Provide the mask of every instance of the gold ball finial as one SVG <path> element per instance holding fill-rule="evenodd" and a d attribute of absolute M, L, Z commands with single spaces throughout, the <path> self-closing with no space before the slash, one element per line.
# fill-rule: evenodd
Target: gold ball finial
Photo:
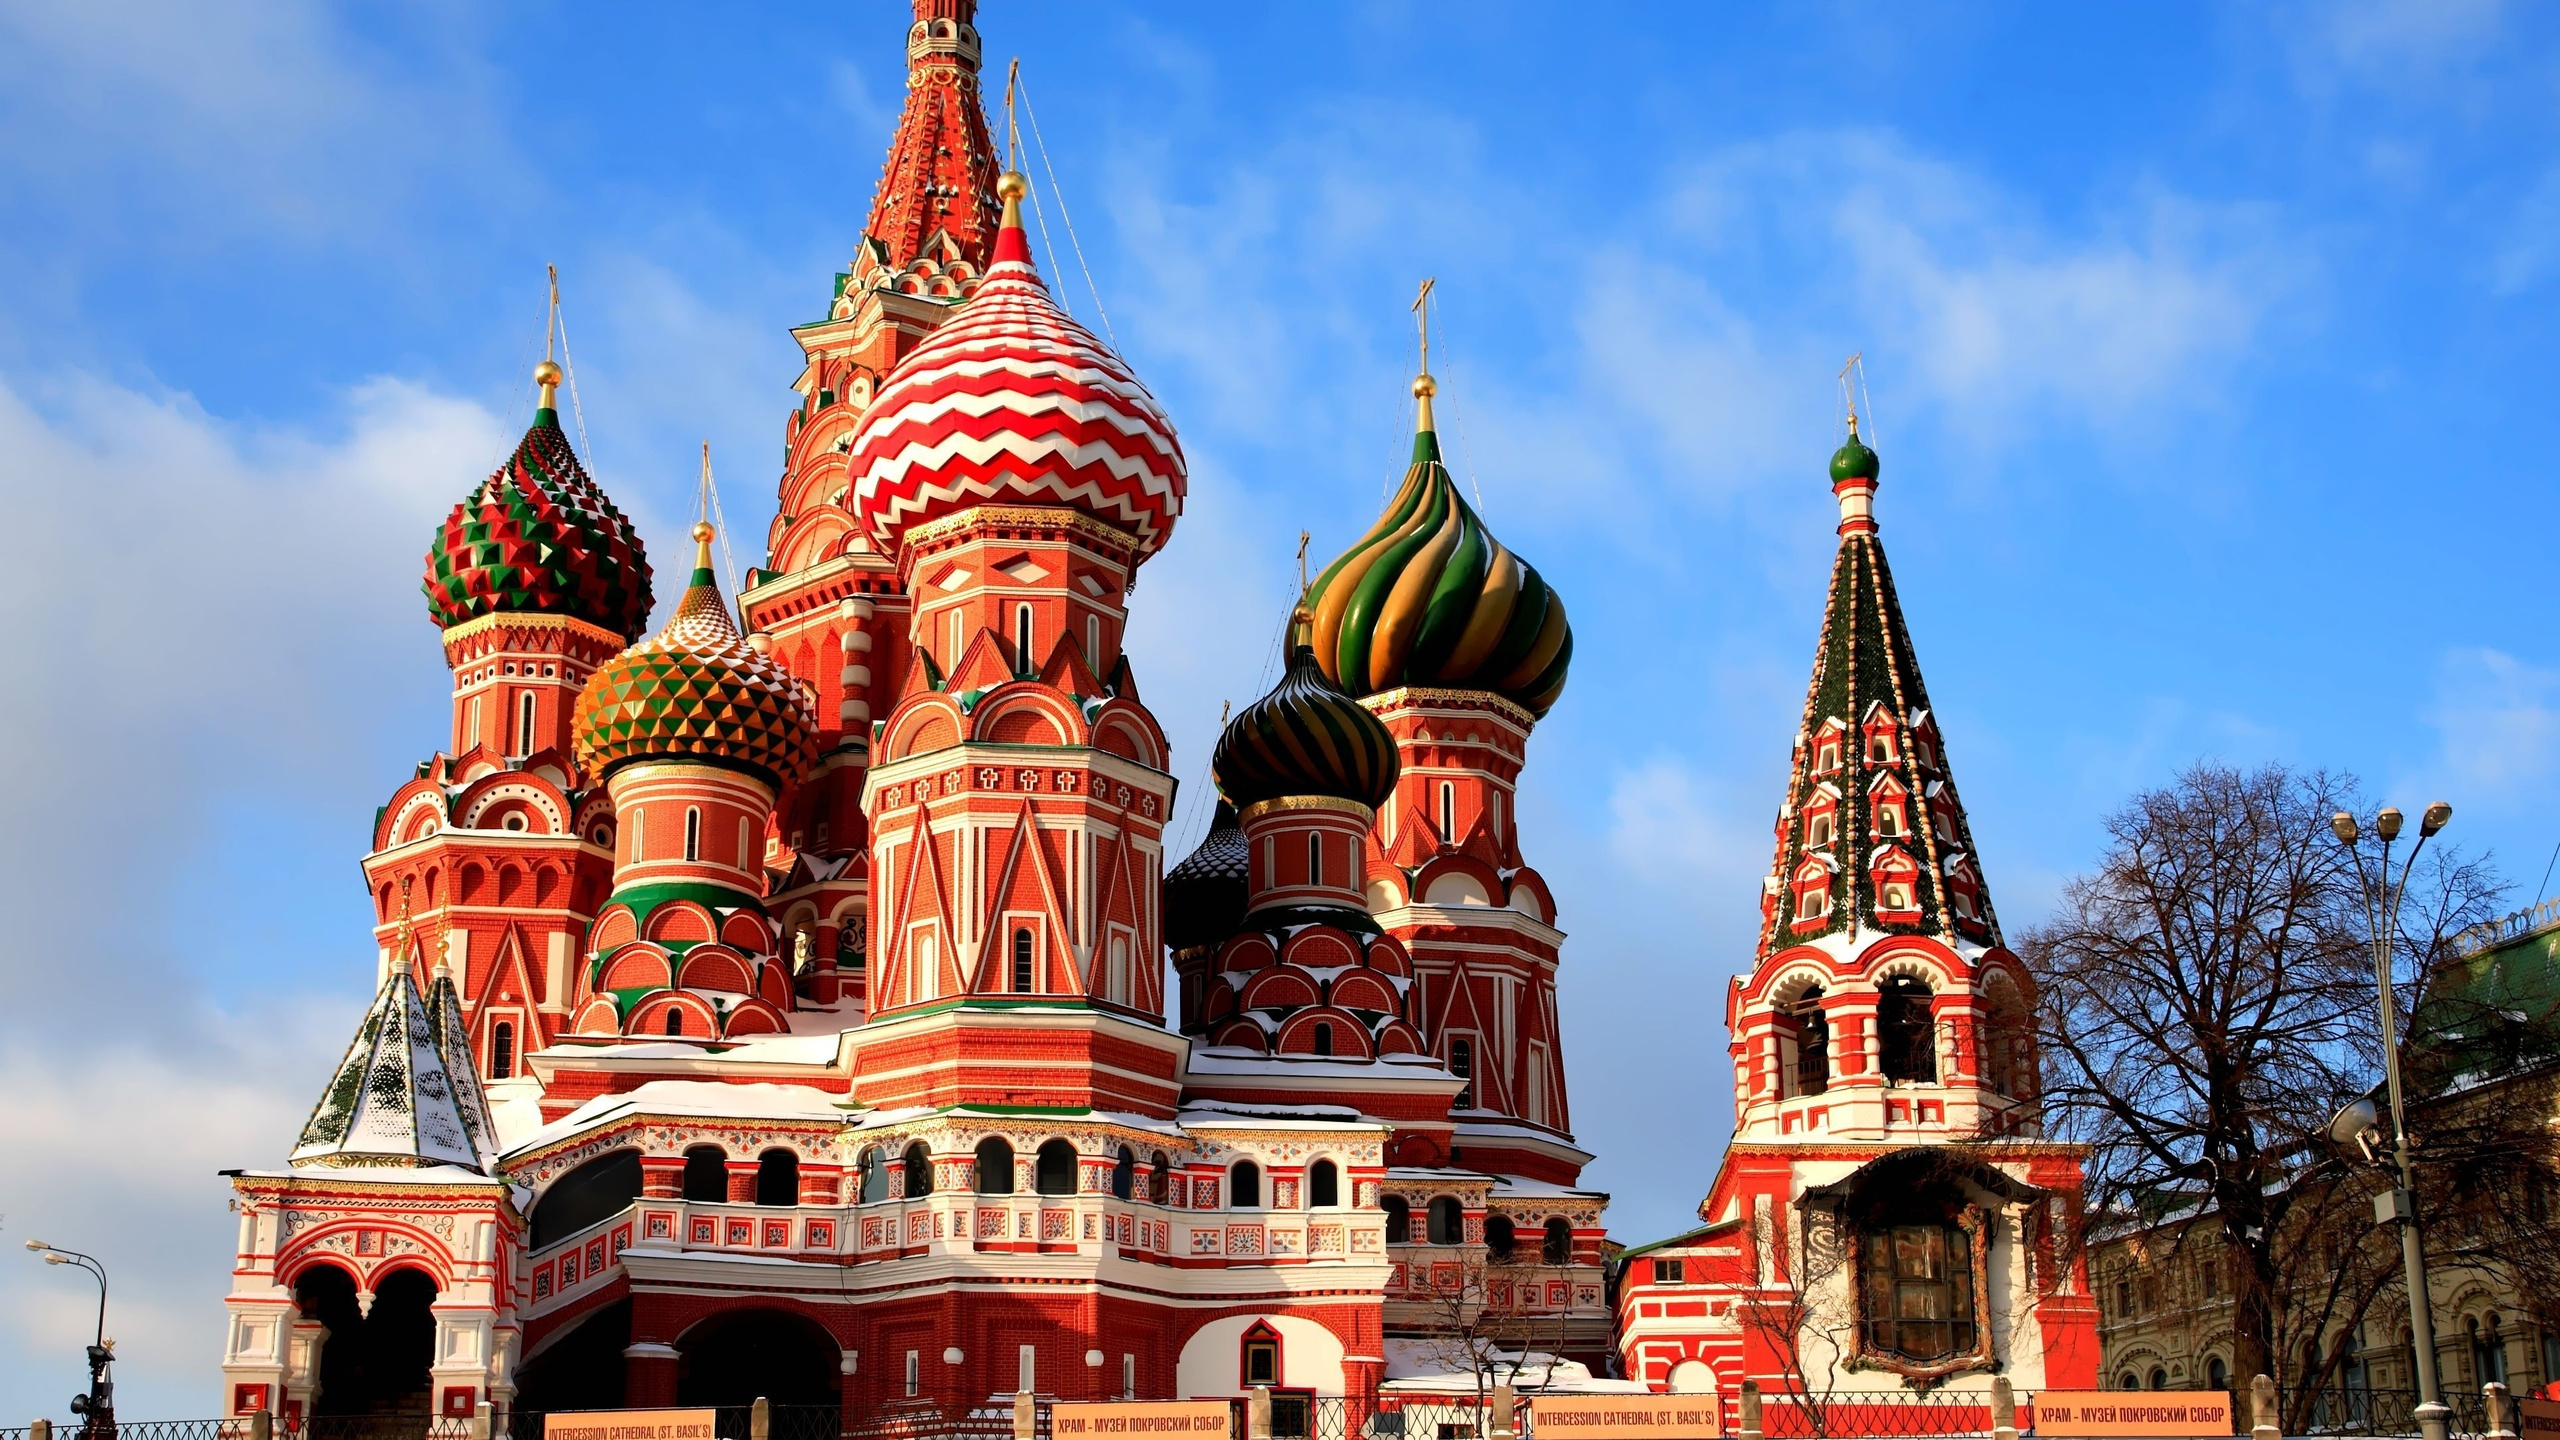
<path fill-rule="evenodd" d="M 1435 379 L 1427 373 L 1416 377 L 1412 384 L 1412 393 L 1416 398 L 1427 399 L 1436 395 L 1437 387 Z"/>
<path fill-rule="evenodd" d="M 715 529 L 708 521 L 699 521 L 691 530 L 691 538 L 700 543 L 707 543 L 715 537 Z"/>
<path fill-rule="evenodd" d="M 1028 179 L 1019 171 L 1007 170 L 1000 175 L 996 188 L 999 198 L 1010 201 L 1020 199 L 1028 193 Z"/>
<path fill-rule="evenodd" d="M 562 382 L 563 372 L 560 366 L 551 360 L 546 359 L 535 366 L 533 373 L 533 379 L 538 386 L 555 387 Z"/>

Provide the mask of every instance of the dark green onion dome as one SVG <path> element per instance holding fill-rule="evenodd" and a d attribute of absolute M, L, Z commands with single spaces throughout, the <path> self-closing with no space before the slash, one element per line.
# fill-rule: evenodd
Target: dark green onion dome
<path fill-rule="evenodd" d="M 1880 472 L 1880 461 L 1877 453 L 1865 444 L 1858 435 L 1853 419 L 1848 439 L 1835 453 L 1830 462 L 1830 476 L 1835 483 L 1853 479 L 1876 480 Z"/>
<path fill-rule="evenodd" d="M 1167 946 L 1178 952 L 1223 941 L 1233 934 L 1245 914 L 1248 897 L 1248 849 L 1234 806 L 1222 797 L 1217 803 L 1209 833 L 1196 850 L 1167 873 L 1162 884 L 1164 937 Z"/>
<path fill-rule="evenodd" d="M 1287 671 L 1274 690 L 1239 713 L 1221 733 L 1212 758 L 1212 773 L 1221 795 L 1238 807 L 1283 797 L 1333 797 L 1376 808 L 1393 793 L 1400 766 L 1393 738 L 1382 723 L 1323 674 L 1313 651 L 1304 642 L 1305 621 L 1293 625 L 1293 655 Z"/>
<path fill-rule="evenodd" d="M 804 776 L 816 758 L 817 715 L 808 687 L 741 634 L 716 584 L 710 562 L 711 525 L 696 524 L 697 557 L 689 588 L 660 633 L 627 649 L 591 674 L 580 693 L 573 720 L 577 760 L 590 776 L 601 778 L 622 763 L 648 759 L 703 759 L 753 773 L 780 788 Z"/>
<path fill-rule="evenodd" d="M 1490 691 L 1542 717 L 1564 689 L 1573 644 L 1563 602 L 1534 569 L 1495 539 L 1468 504 L 1442 461 L 1430 411 L 1435 385 L 1427 374 L 1415 380 L 1421 418 L 1407 475 L 1387 511 L 1358 543 L 1324 570 L 1310 589 L 1316 655 L 1326 674 L 1353 695 L 1364 696 L 1404 686 Z"/>
<path fill-rule="evenodd" d="M 560 427 L 553 401 L 560 371 L 547 360 L 535 372 L 543 393 L 532 424 L 509 460 L 454 508 L 427 551 L 423 587 L 433 620 L 445 629 L 494 613 L 560 613 L 608 629 L 629 642 L 644 633 L 653 603 L 651 573 L 639 536 L 584 470 Z"/>

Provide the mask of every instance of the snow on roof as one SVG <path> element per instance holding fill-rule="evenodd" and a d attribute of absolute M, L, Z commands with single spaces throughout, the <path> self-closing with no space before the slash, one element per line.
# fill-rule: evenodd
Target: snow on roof
<path fill-rule="evenodd" d="M 831 1030 L 821 1033 L 802 1033 L 746 1040 L 721 1053 L 723 1063 L 825 1065 L 835 1062 L 840 1049 L 839 1032 Z"/>
<path fill-rule="evenodd" d="M 1591 1199 L 1607 1199 L 1605 1192 L 1576 1188 L 1520 1176 L 1501 1175 L 1496 1177 L 1496 1193 L 1510 1196 Z"/>
<path fill-rule="evenodd" d="M 1438 1059 L 1422 1055 L 1390 1055 L 1371 1060 L 1337 1060 L 1265 1055 L 1238 1047 L 1195 1047 L 1190 1053 L 1188 1068 L 1193 1075 L 1254 1075 L 1268 1077 L 1371 1079 L 1453 1079 Z M 1402 1072 L 1387 1076 L 1381 1072 Z"/>
<path fill-rule="evenodd" d="M 1186 1128 L 1225 1130 L 1333 1128 L 1379 1130 L 1389 1128 L 1386 1122 L 1354 1117 L 1329 1107 L 1276 1105 L 1252 1107 L 1251 1111 L 1186 1107 L 1181 1117 Z"/>
<path fill-rule="evenodd" d="M 1468 1351 L 1448 1340 L 1388 1338 L 1383 1341 L 1387 1386 L 1394 1391 L 1474 1396 L 1478 1387 Z M 1492 1365 L 1491 1383 L 1509 1382 L 1522 1392 L 1573 1393 L 1650 1393 L 1644 1382 L 1594 1377 L 1586 1365 L 1542 1351 L 1493 1351 L 1487 1355 Z"/>
<path fill-rule="evenodd" d="M 1473 1171 L 1451 1166 L 1435 1167 L 1391 1166 L 1386 1169 L 1386 1179 L 1393 1181 L 1421 1182 L 1451 1182 L 1496 1181 L 1502 1178 L 1486 1172 Z"/>
<path fill-rule="evenodd" d="M 282 1169 L 245 1169 L 237 1172 L 242 1178 L 341 1182 L 366 1185 L 397 1185 L 440 1186 L 463 1185 L 495 1186 L 501 1183 L 475 1170 L 456 1165 L 444 1164 L 412 1168 L 391 1166 L 293 1166 Z"/>
<path fill-rule="evenodd" d="M 559 1120 L 528 1136 L 509 1153 L 553 1142 L 632 1114 L 651 1113 L 742 1120 L 842 1122 L 845 1118 L 840 1096 L 805 1085 L 765 1083 L 730 1084 L 715 1081 L 653 1080 L 630 1091 L 594 1097 Z"/>

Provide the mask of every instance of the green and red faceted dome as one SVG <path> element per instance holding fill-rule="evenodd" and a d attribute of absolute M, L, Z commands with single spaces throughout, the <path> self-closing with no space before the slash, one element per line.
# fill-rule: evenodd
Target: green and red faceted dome
<path fill-rule="evenodd" d="M 654 759 L 698 759 L 741 769 L 782 788 L 804 776 L 815 760 L 819 720 L 808 688 L 741 633 L 717 587 L 708 555 L 712 526 L 696 524 L 697 562 L 688 589 L 664 629 L 598 668 L 582 687 L 573 720 L 578 763 L 599 779 L 625 763 Z"/>
<path fill-rule="evenodd" d="M 1172 426 L 1156 400 L 1115 353 L 1058 307 L 1034 267 L 1021 224 L 1022 176 L 1008 172 L 998 184 L 1006 205 L 991 264 L 975 293 L 889 373 L 853 438 L 848 465 L 855 481 L 850 505 L 882 552 L 894 555 L 911 527 L 983 504 L 1069 505 L 1134 537 L 1141 561 L 1163 545 L 1181 511 L 1187 487 L 1187 466 Z"/>
<path fill-rule="evenodd" d="M 563 614 L 602 627 L 628 641 L 643 633 L 653 604 L 651 573 L 641 542 L 632 526 L 587 474 L 559 425 L 552 399 L 561 371 L 547 360 L 535 372 L 543 394 L 533 422 L 511 457 L 454 508 L 427 551 L 423 587 L 432 618 L 445 629 L 493 614 Z"/>
<path fill-rule="evenodd" d="M 1534 568 L 1498 541 L 1466 502 L 1442 460 L 1430 411 L 1436 384 L 1425 374 L 1413 382 L 1421 415 L 1408 474 L 1387 510 L 1362 539 L 1325 569 L 1309 589 L 1315 657 L 1327 676 L 1352 695 L 1365 697 L 1402 686 L 1492 692 L 1542 717 L 1561 694 L 1570 664 L 1573 640 L 1562 600 Z"/>

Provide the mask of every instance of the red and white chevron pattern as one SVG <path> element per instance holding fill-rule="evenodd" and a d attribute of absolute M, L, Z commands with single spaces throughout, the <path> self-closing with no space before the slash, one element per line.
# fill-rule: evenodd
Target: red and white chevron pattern
<path fill-rule="evenodd" d="M 993 264 L 973 297 L 893 370 L 865 417 L 849 457 L 856 483 L 852 506 L 882 550 L 893 554 L 907 527 L 983 503 L 1066 504 L 1136 536 L 1142 558 L 1161 547 L 1181 511 L 1188 473 L 1173 427 L 1153 397 L 1114 353 L 1056 306 L 1032 264 L 1020 229 L 1000 233 Z"/>

